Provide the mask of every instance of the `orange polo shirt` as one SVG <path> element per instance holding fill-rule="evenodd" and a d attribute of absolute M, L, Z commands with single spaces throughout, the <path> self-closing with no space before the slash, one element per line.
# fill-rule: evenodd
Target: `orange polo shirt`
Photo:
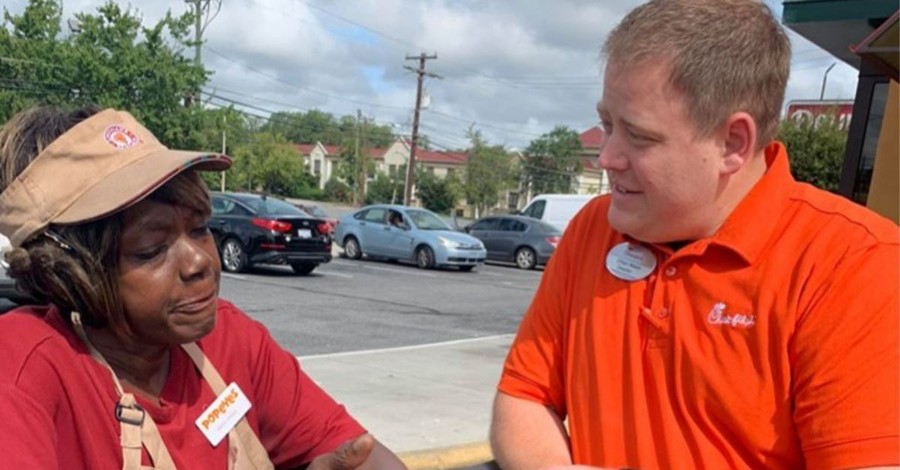
<path fill-rule="evenodd" d="M 693 242 L 674 253 L 665 246 L 642 245 L 655 255 L 658 265 L 645 279 L 628 282 L 614 276 L 606 269 L 607 252 L 627 239 L 608 226 L 609 197 L 596 198 L 573 220 L 545 272 L 506 361 L 498 389 L 507 394 L 545 404 L 567 419 L 574 463 L 616 468 L 847 468 L 900 463 L 900 341 L 898 228 L 894 223 L 848 201 L 792 180 L 784 146 L 775 142 L 766 149 L 767 172 L 713 237 Z"/>

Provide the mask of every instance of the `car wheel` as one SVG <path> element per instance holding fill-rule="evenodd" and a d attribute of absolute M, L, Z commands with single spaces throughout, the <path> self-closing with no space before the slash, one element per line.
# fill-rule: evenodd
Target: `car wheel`
<path fill-rule="evenodd" d="M 237 239 L 229 238 L 223 243 L 221 252 L 222 268 L 228 272 L 237 273 L 242 271 L 247 268 L 247 257 L 242 245 Z"/>
<path fill-rule="evenodd" d="M 465 272 L 470 272 L 476 267 L 473 265 L 470 265 L 466 266 L 461 266 L 459 267 L 460 271 Z"/>
<path fill-rule="evenodd" d="M 295 274 L 300 275 L 309 275 L 319 264 L 313 263 L 292 263 L 291 266 Z"/>
<path fill-rule="evenodd" d="M 535 251 L 528 247 L 521 247 L 516 251 L 515 256 L 515 262 L 518 268 L 523 269 L 534 269 L 536 265 L 536 256 Z"/>
<path fill-rule="evenodd" d="M 358 241 L 354 236 L 349 236 L 345 239 L 344 246 L 344 252 L 347 258 L 357 260 L 361 258 L 362 252 Z"/>
<path fill-rule="evenodd" d="M 416 251 L 416 263 L 418 267 L 422 269 L 426 269 L 433 268 L 435 264 L 435 260 L 433 251 L 430 247 L 426 246 L 420 246 Z"/>

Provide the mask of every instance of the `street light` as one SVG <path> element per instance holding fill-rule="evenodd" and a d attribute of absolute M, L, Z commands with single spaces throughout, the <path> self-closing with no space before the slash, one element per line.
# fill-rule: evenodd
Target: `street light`
<path fill-rule="evenodd" d="M 828 74 L 836 64 L 836 62 L 833 62 L 826 70 L 823 77 L 822 85 L 820 93 L 820 97 L 819 100 L 822 101 L 824 97 L 825 88 Z"/>

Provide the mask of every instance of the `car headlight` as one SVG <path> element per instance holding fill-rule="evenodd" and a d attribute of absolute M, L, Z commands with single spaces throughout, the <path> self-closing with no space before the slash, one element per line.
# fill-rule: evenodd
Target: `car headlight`
<path fill-rule="evenodd" d="M 455 248 L 459 246 L 459 243 L 456 242 L 442 237 L 439 237 L 439 242 L 442 246 L 450 248 Z"/>

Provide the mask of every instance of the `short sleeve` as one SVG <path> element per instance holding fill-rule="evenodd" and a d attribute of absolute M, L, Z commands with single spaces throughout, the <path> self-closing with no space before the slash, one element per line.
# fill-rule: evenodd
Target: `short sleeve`
<path fill-rule="evenodd" d="M 801 313 L 790 349 L 794 398 L 794 419 L 808 468 L 851 468 L 900 463 L 900 340 L 900 300 L 898 296 L 900 260 L 897 244 L 880 244 L 871 248 L 847 254 Z"/>
<path fill-rule="evenodd" d="M 573 284 L 569 281 L 575 257 L 582 239 L 580 227 L 587 221 L 587 217 L 576 217 L 568 227 L 557 249 L 550 259 L 534 297 L 521 323 L 505 362 L 498 390 L 509 395 L 537 402 L 550 407 L 561 417 L 565 417 L 567 412 L 564 381 L 565 367 L 564 353 L 565 345 L 565 329 L 567 318 L 567 296 Z"/>
<path fill-rule="evenodd" d="M 3 457 L 0 467 L 20 469 L 56 469 L 58 464 L 56 455 L 57 443 L 54 424 L 49 414 L 32 398 L 12 384 L 0 384 L 0 445 L 0 453 Z"/>

